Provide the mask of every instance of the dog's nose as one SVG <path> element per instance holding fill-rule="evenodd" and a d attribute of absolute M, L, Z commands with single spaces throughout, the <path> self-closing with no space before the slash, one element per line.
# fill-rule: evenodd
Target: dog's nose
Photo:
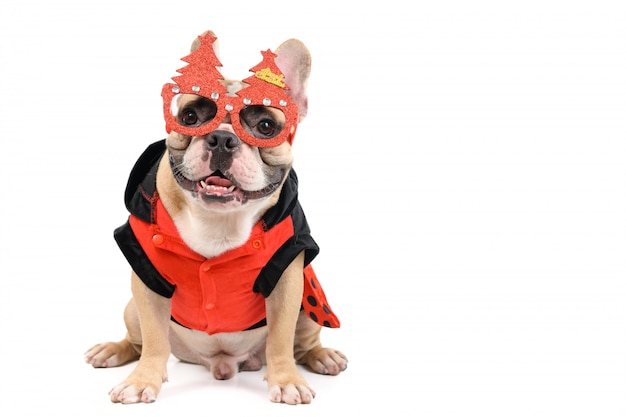
<path fill-rule="evenodd" d="M 208 149 L 212 151 L 223 152 L 232 152 L 238 148 L 241 144 L 241 140 L 234 134 L 228 131 L 224 130 L 215 130 L 208 135 L 206 140 L 207 142 Z"/>

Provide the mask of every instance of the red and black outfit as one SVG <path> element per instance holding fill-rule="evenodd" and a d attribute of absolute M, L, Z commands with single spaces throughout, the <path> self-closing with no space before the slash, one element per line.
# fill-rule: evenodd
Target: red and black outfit
<path fill-rule="evenodd" d="M 265 297 L 269 296 L 286 268 L 301 251 L 305 252 L 304 287 L 302 307 L 310 318 L 322 326 L 339 327 L 340 322 L 330 308 L 310 263 L 320 250 L 311 236 L 305 216 L 297 198 L 298 180 L 292 169 L 281 191 L 279 202 L 269 210 L 254 227 L 246 244 L 212 258 L 206 258 L 190 249 L 182 240 L 171 218 L 164 208 L 156 190 L 156 170 L 165 150 L 165 141 L 161 140 L 149 146 L 136 163 L 130 175 L 125 194 L 125 202 L 130 214 L 128 221 L 114 231 L 114 237 L 127 260 L 142 281 L 153 291 L 172 300 L 172 319 L 184 326 L 211 334 L 247 330 L 265 325 Z"/>

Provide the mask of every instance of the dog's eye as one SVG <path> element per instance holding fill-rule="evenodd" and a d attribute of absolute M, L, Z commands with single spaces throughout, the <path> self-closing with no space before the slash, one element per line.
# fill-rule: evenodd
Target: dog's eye
<path fill-rule="evenodd" d="M 181 120 L 184 125 L 189 125 L 187 126 L 195 125 L 198 121 L 198 117 L 195 111 L 191 110 L 183 110 L 182 114 L 181 115 Z"/>
<path fill-rule="evenodd" d="M 274 137 L 280 133 L 284 126 L 285 116 L 279 109 L 271 108 L 264 106 L 252 105 L 241 110 L 240 115 L 240 120 L 241 124 L 248 133 L 254 137 L 261 139 L 269 139 Z"/>
<path fill-rule="evenodd" d="M 187 101 L 182 105 L 178 114 L 177 120 L 180 125 L 190 127 L 197 127 L 210 121 L 213 120 L 217 113 L 217 106 L 215 102 L 200 96 L 186 95 L 183 98 Z"/>
<path fill-rule="evenodd" d="M 268 119 L 263 119 L 265 120 L 261 120 L 257 125 L 256 128 L 259 132 L 260 133 L 265 136 L 273 136 L 276 129 L 276 125 L 273 121 Z"/>

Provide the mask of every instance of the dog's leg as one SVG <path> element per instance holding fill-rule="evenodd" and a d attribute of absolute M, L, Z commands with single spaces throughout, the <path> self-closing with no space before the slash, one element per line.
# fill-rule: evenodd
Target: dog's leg
<path fill-rule="evenodd" d="M 141 352 L 138 364 L 126 379 L 111 390 L 110 395 L 113 402 L 129 403 L 146 402 L 153 402 L 160 391 L 162 383 L 167 380 L 167 370 L 166 365 L 171 351 L 168 335 L 171 310 L 171 300 L 157 294 L 145 286 L 133 271 L 131 282 L 131 287 L 137 315 L 136 317 L 137 323 L 141 323 L 140 334 L 140 340 L 136 340 L 136 326 L 132 325 L 132 313 L 126 317 L 129 328 L 129 333 L 126 342 Z"/>
<path fill-rule="evenodd" d="M 347 368 L 348 361 L 346 356 L 338 350 L 322 347 L 320 340 L 321 327 L 309 318 L 304 311 L 301 311 L 298 320 L 295 335 L 295 340 L 294 355 L 297 363 L 307 366 L 311 370 L 319 374 L 332 375 L 336 375 Z"/>
<path fill-rule="evenodd" d="M 126 338 L 118 342 L 109 342 L 97 344 L 88 350 L 85 354 L 85 361 L 95 368 L 104 368 L 121 366 L 125 364 L 138 359 L 140 354 L 141 335 L 134 299 L 131 299 L 125 308 L 124 319 L 128 330 Z"/>
<path fill-rule="evenodd" d="M 270 295 L 266 300 L 266 306 L 268 333 L 266 351 L 267 367 L 265 376 L 268 383 L 270 399 L 273 402 L 282 402 L 290 404 L 310 403 L 316 394 L 309 386 L 298 370 L 294 358 L 294 337 L 297 320 L 302 300 L 303 288 L 303 265 L 304 255 L 300 254 L 289 266 Z"/>

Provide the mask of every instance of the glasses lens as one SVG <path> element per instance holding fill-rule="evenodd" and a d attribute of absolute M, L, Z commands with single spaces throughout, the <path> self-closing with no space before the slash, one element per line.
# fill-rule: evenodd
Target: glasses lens
<path fill-rule="evenodd" d="M 286 118 L 284 113 L 277 108 L 259 105 L 251 105 L 242 109 L 239 114 L 239 120 L 242 127 L 249 135 L 259 139 L 272 139 L 281 133 L 285 125 Z"/>
<path fill-rule="evenodd" d="M 215 102 L 207 98 L 201 96 L 190 94 L 179 94 L 172 99 L 172 104 L 171 109 L 172 115 L 176 120 L 179 125 L 188 128 L 196 128 L 204 125 L 212 121 L 215 117 L 217 113 L 217 106 Z"/>

